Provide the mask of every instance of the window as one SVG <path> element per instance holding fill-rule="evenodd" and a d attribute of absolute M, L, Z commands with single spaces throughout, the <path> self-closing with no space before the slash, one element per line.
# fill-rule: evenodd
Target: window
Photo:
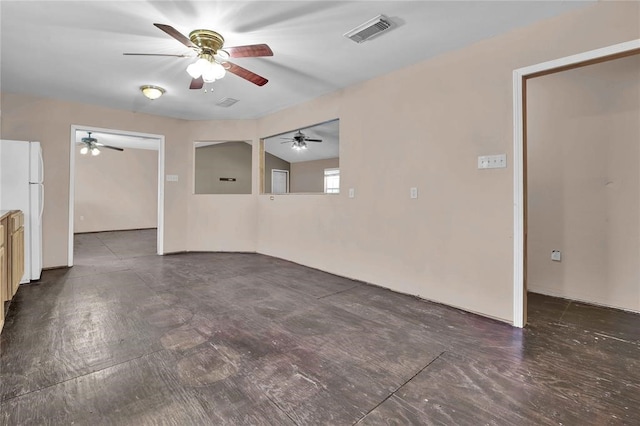
<path fill-rule="evenodd" d="M 339 188 L 340 178 L 340 173 L 339 169 L 324 169 L 324 193 L 334 193 L 336 194 L 340 192 Z"/>

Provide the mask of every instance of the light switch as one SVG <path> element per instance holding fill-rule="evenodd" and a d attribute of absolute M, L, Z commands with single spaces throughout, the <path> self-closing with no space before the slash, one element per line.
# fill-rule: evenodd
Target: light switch
<path fill-rule="evenodd" d="M 418 189 L 417 187 L 414 187 L 410 188 L 410 198 L 413 199 L 417 199 L 418 197 Z"/>
<path fill-rule="evenodd" d="M 353 188 L 349 188 L 348 193 L 348 197 L 350 198 L 354 198 L 355 196 L 355 189 Z"/>
<path fill-rule="evenodd" d="M 171 182 L 178 182 L 178 175 L 166 175 L 166 181 Z"/>
<path fill-rule="evenodd" d="M 506 154 L 497 154 L 499 155 L 478 156 L 478 169 L 506 168 L 507 166 L 506 158 Z"/>

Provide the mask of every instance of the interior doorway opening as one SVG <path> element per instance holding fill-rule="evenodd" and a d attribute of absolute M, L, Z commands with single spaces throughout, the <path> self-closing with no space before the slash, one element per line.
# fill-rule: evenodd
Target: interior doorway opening
<path fill-rule="evenodd" d="M 72 125 L 70 136 L 70 177 L 68 255 L 68 266 L 74 266 L 74 236 L 77 229 L 82 232 L 117 231 L 124 229 L 155 228 L 155 253 L 161 256 L 164 252 L 164 135 L 158 135 L 77 125 Z M 96 166 L 96 180 L 92 181 L 91 169 L 92 164 Z M 78 199 L 84 199 L 81 211 L 78 211 Z M 129 191 L 137 191 L 129 197 L 121 197 Z M 102 181 L 98 177 L 98 166 L 102 168 L 100 172 Z M 82 182 L 76 181 L 82 173 Z M 146 169 L 156 169 L 150 174 Z M 149 183 L 157 188 L 149 188 Z M 126 156 L 117 156 L 126 152 Z M 89 160 L 96 160 L 93 164 Z M 100 157 L 102 162 L 98 164 Z"/>
<path fill-rule="evenodd" d="M 514 152 L 514 254 L 513 299 L 513 325 L 517 327 L 524 327 L 527 323 L 527 199 L 527 144 L 527 108 L 526 97 L 527 81 L 533 78 L 630 56 L 640 53 L 640 39 L 638 39 L 575 55 L 515 70 L 513 74 L 513 82 Z"/>

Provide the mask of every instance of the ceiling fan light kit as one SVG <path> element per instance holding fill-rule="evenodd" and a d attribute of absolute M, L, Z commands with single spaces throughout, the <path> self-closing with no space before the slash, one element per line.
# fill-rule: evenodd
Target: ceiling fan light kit
<path fill-rule="evenodd" d="M 107 145 L 101 143 L 95 138 L 91 136 L 92 132 L 88 131 L 87 137 L 82 138 L 80 142 L 77 142 L 84 144 L 80 150 L 80 154 L 85 155 L 90 152 L 92 156 L 96 156 L 100 154 L 100 151 L 98 147 L 102 147 L 112 149 L 112 150 L 123 151 L 123 148 Z"/>
<path fill-rule="evenodd" d="M 158 86 L 150 85 L 144 85 L 140 87 L 140 89 L 144 96 L 151 100 L 154 100 L 160 97 L 165 93 L 165 89 L 162 88 Z"/>
<path fill-rule="evenodd" d="M 318 143 L 322 142 L 322 139 L 309 138 L 299 130 L 291 137 L 287 137 L 283 138 L 288 140 L 280 143 L 287 143 L 292 142 L 291 148 L 297 151 L 308 150 L 307 142 L 314 142 Z"/>
<path fill-rule="evenodd" d="M 201 77 L 205 83 L 210 83 L 225 76 L 226 70 L 221 64 L 216 61 L 212 55 L 208 54 L 200 54 L 198 60 L 187 67 L 187 72 L 192 78 L 197 79 Z"/>

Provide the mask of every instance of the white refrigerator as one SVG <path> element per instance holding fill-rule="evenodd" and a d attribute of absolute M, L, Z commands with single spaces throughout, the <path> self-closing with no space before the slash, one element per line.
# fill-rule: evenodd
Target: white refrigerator
<path fill-rule="evenodd" d="M 20 282 L 22 283 L 40 279 L 42 268 L 42 219 L 44 204 L 44 167 L 41 147 L 39 142 L 0 140 L 0 210 L 20 210 L 24 212 L 25 242 L 25 274 Z"/>

